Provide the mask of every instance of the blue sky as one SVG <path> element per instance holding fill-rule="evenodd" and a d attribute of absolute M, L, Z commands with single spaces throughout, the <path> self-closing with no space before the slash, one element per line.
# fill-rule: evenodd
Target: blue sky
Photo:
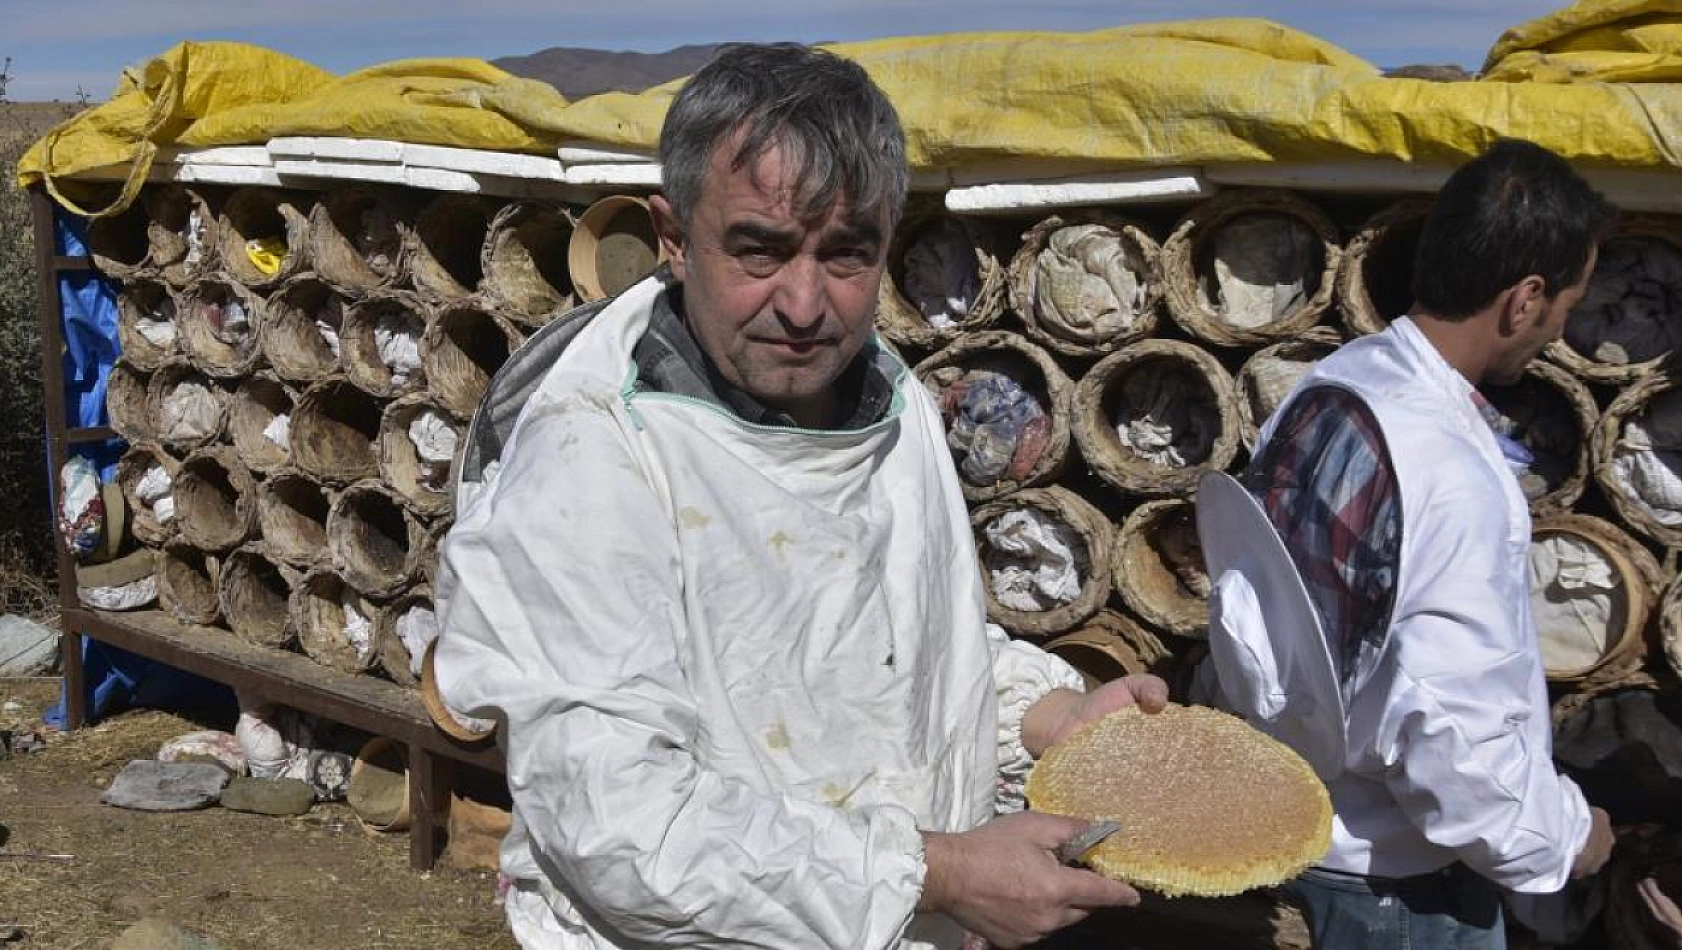
<path fill-rule="evenodd" d="M 1133 23 L 1220 16 L 1263 16 L 1321 36 L 1383 67 L 1415 62 L 1452 62 L 1475 68 L 1502 30 L 1555 10 L 1563 4 L 1516 0 L 1279 0 L 1268 4 L 1229 0 L 912 0 L 735 0 L 727 5 L 683 0 L 492 0 L 475 11 L 463 0 L 289 0 L 259 4 L 246 0 L 5 0 L 5 27 L 0 32 L 0 59 L 12 58 L 8 99 L 73 99 L 79 87 L 95 100 L 106 97 L 125 66 L 144 61 L 183 39 L 231 39 L 265 45 L 340 73 L 379 62 L 418 56 L 471 56 L 491 58 L 564 45 L 657 52 L 681 44 L 737 40 L 850 40 L 892 35 L 1003 29 L 1083 30 Z"/>

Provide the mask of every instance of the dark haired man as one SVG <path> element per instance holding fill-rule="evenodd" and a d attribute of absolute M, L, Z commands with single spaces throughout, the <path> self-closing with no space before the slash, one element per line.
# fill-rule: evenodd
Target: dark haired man
<path fill-rule="evenodd" d="M 1545 683 L 1528 597 L 1530 517 L 1514 473 L 1526 451 L 1491 428 L 1492 411 L 1475 387 L 1514 382 L 1548 343 L 1560 337 L 1568 314 L 1583 294 L 1616 212 L 1558 156 L 1526 141 L 1503 141 L 1456 171 L 1440 192 L 1419 241 L 1412 311 L 1381 333 L 1352 342 L 1319 364 L 1266 424 L 1245 481 L 1282 537 L 1319 617 L 1339 691 L 1302 708 L 1344 710 L 1339 755 L 1326 777 L 1335 811 L 1333 844 L 1322 865 L 1289 884 L 1286 892 L 1303 906 L 1318 948 L 1503 948 L 1500 889 L 1544 894 L 1600 867 L 1611 849 L 1607 817 L 1554 769 Z"/>
<path fill-rule="evenodd" d="M 1064 662 L 987 627 L 966 512 L 935 406 L 901 361 L 875 344 L 871 324 L 886 252 L 909 180 L 898 116 L 859 66 L 826 53 L 790 45 L 729 47 L 687 84 L 670 107 L 660 141 L 665 193 L 651 202 L 672 270 L 547 326 L 501 371 L 472 426 L 440 582 L 439 688 L 454 708 L 503 718 L 516 823 L 503 848 L 510 925 L 525 948 L 685 947 L 958 947 L 966 929 L 1004 947 L 1026 944 L 1098 907 L 1136 902 L 1133 889 L 1057 862 L 1055 848 L 1086 825 L 1057 815 L 995 813 L 1016 804 L 1031 757 L 1085 723 L 1132 701 L 1160 709 L 1167 689 L 1156 677 L 1132 677 L 1087 694 Z"/>

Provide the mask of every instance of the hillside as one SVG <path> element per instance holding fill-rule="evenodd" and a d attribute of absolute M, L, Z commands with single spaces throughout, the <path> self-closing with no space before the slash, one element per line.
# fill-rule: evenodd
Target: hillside
<path fill-rule="evenodd" d="M 718 45 L 685 45 L 662 53 L 644 53 L 561 47 L 554 47 L 528 55 L 497 58 L 493 64 L 516 75 L 549 83 L 571 100 L 602 92 L 613 91 L 635 92 L 693 73 L 711 58 Z"/>

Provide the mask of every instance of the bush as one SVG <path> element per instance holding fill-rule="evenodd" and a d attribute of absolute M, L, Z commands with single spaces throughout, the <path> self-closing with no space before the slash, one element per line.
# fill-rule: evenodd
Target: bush
<path fill-rule="evenodd" d="M 16 165 L 24 150 L 44 129 L 39 122 L 51 116 L 55 121 L 69 115 L 70 107 L 48 111 L 31 105 L 27 120 L 14 111 L 19 108 L 0 99 L 0 500 L 0 608 L 0 613 L 16 612 L 36 616 L 52 612 L 56 555 L 51 536 L 51 516 L 46 467 L 33 233 L 28 194 L 16 187 Z"/>

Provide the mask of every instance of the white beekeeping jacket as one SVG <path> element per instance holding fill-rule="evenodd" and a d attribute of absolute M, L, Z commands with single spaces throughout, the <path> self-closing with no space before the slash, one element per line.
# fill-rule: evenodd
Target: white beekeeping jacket
<path fill-rule="evenodd" d="M 756 427 L 697 399 L 634 390 L 633 350 L 663 283 L 649 278 L 588 321 L 528 398 L 499 463 L 461 491 L 458 520 L 442 549 L 438 686 L 453 709 L 503 718 L 516 823 L 503 848 L 511 925 L 524 947 L 599 948 L 625 945 L 795 947 L 956 946 L 962 935 L 950 920 L 914 916 L 924 874 L 920 830 L 964 831 L 994 815 L 1001 782 L 1010 788 L 1028 764 L 1019 742 L 1021 714 L 1050 687 L 1080 682 L 1065 663 L 987 627 L 968 520 L 934 406 L 914 376 L 902 372 L 888 419 L 860 431 L 822 432 Z"/>
<path fill-rule="evenodd" d="M 1474 403 L 1470 383 L 1446 363 L 1412 321 L 1403 317 L 1384 332 L 1354 341 L 1319 363 L 1263 429 L 1259 443 L 1264 445 L 1296 396 L 1312 386 L 1337 385 L 1358 395 L 1378 419 L 1395 472 L 1402 509 L 1402 540 L 1388 640 L 1355 675 L 1347 704 L 1346 771 L 1327 782 L 1334 806 L 1333 844 L 1322 865 L 1335 870 L 1395 878 L 1429 872 L 1458 860 L 1500 885 L 1518 892 L 1549 893 L 1563 887 L 1591 826 L 1587 806 L 1578 788 L 1553 767 L 1549 707 L 1537 637 L 1530 613 L 1528 552 L 1532 527 L 1525 499 Z M 1335 709 L 1335 695 L 1319 705 Z"/>

